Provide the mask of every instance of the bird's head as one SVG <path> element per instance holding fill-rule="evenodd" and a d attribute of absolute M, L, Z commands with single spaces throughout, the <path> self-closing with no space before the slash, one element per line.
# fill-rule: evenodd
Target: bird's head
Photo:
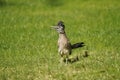
<path fill-rule="evenodd" d="M 65 26 L 63 21 L 59 21 L 56 26 L 52 26 L 52 28 L 56 30 L 57 32 L 61 34 L 65 33 L 64 28 L 65 30 Z"/>

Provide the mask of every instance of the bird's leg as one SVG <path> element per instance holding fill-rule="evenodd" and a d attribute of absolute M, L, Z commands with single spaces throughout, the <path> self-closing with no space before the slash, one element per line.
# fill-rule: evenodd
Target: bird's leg
<path fill-rule="evenodd" d="M 66 55 L 65 60 L 66 64 L 68 64 L 69 57 L 67 56 L 69 55 Z"/>
<path fill-rule="evenodd" d="M 68 64 L 68 58 L 66 58 L 66 64 Z"/>

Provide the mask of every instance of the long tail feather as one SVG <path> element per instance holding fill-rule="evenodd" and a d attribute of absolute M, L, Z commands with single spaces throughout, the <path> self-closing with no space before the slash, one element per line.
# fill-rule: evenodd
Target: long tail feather
<path fill-rule="evenodd" d="M 71 45 L 72 49 L 73 49 L 85 46 L 84 43 L 85 42 L 82 42 L 78 43 Z"/>

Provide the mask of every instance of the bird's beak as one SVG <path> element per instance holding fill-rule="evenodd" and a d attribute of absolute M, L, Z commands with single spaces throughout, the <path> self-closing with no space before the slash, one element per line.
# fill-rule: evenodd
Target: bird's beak
<path fill-rule="evenodd" d="M 51 26 L 51 29 L 55 29 L 55 30 L 59 27 L 57 26 Z"/>

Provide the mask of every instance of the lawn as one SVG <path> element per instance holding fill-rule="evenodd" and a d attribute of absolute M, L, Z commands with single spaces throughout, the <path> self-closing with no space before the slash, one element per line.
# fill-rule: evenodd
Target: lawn
<path fill-rule="evenodd" d="M 120 0 L 65 0 L 10 0 L 0 0 L 0 80 L 119 80 L 120 78 Z M 60 57 L 57 50 L 57 42 L 58 36 L 57 32 L 51 29 L 50 27 L 57 24 L 56 23 L 60 20 L 64 21 L 67 35 L 72 43 L 80 42 L 84 42 L 86 46 L 85 47 L 74 50 L 72 55 L 69 57 L 79 56 L 79 61 L 74 63 L 64 64 L 59 63 Z M 83 57 L 85 51 L 87 51 L 89 55 L 88 57 Z"/>

